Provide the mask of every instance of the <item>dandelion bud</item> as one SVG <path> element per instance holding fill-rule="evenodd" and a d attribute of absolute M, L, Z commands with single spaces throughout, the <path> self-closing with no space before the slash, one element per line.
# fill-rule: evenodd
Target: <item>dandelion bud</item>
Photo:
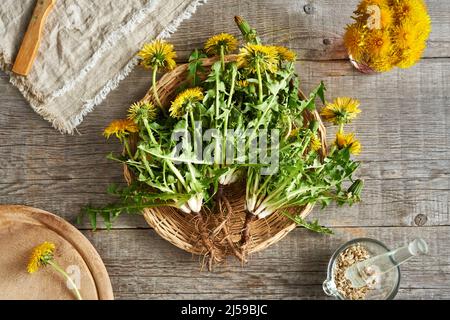
<path fill-rule="evenodd" d="M 353 198 L 354 201 L 360 201 L 360 197 L 364 184 L 363 180 L 359 179 L 357 179 L 348 189 L 347 191 L 348 195 L 349 198 Z"/>

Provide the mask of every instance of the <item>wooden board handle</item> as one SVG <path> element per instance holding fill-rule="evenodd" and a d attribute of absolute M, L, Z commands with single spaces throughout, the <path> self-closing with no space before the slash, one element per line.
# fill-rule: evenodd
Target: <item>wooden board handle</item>
<path fill-rule="evenodd" d="M 57 0 L 37 0 L 36 6 L 34 10 L 29 24 L 14 64 L 12 71 L 17 74 L 26 76 L 30 71 L 36 56 L 40 43 L 43 29 L 47 17 Z"/>

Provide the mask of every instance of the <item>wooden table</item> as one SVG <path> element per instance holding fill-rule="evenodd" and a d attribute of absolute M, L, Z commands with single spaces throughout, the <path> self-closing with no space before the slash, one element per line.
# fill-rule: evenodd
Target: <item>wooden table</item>
<path fill-rule="evenodd" d="M 91 232 L 87 223 L 79 226 L 98 250 L 108 269 L 117 299 L 218 298 L 268 298 L 272 299 L 325 298 L 321 286 L 326 276 L 326 265 L 331 254 L 342 242 L 355 237 L 366 236 L 381 240 L 391 247 L 403 244 L 415 237 L 423 237 L 430 245 L 430 256 L 415 259 L 402 266 L 402 279 L 398 299 L 450 299 L 450 6 L 447 0 L 428 0 L 433 27 L 424 59 L 410 69 L 369 76 L 360 74 L 351 67 L 342 44 L 343 29 L 357 4 L 357 0 L 287 0 L 271 1 L 209 0 L 190 20 L 183 23 L 172 39 L 182 61 L 193 48 L 201 47 L 208 35 L 224 31 L 239 34 L 232 19 L 235 14 L 243 15 L 256 27 L 265 42 L 288 46 L 299 53 L 298 71 L 302 78 L 305 91 L 312 89 L 322 78 L 327 85 L 329 99 L 342 95 L 351 95 L 361 100 L 362 115 L 354 124 L 363 145 L 361 176 L 366 182 L 362 203 L 349 208 L 332 206 L 323 211 L 315 209 L 313 215 L 336 232 L 333 236 L 318 235 L 303 229 L 295 230 L 278 244 L 261 253 L 252 256 L 245 268 L 233 261 L 211 273 L 200 270 L 199 258 L 186 253 L 165 242 L 149 229 L 141 216 L 122 217 L 114 226 L 114 230 Z M 142 97 L 150 85 L 150 72 L 137 68 L 106 101 L 87 117 L 79 129 L 80 135 L 61 135 L 35 114 L 4 74 L 0 74 L 0 203 L 29 205 L 56 213 L 74 223 L 81 207 L 87 204 L 104 204 L 110 200 L 105 191 L 109 183 L 122 181 L 121 168 L 107 160 L 105 156 L 111 150 L 119 151 L 119 145 L 113 141 L 107 143 L 100 132 L 113 119 L 124 116 L 128 105 Z"/>

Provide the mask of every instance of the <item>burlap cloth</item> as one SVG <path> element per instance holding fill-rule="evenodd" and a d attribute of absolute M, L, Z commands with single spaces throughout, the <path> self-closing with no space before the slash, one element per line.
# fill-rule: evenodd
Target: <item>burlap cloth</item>
<path fill-rule="evenodd" d="M 137 63 L 135 55 L 144 42 L 157 38 L 167 38 L 185 18 L 189 18 L 196 8 L 207 0 L 57 0 L 56 4 L 49 16 L 45 26 L 41 45 L 35 62 L 30 74 L 26 77 L 11 74 L 10 82 L 17 86 L 34 110 L 52 123 L 55 128 L 65 133 L 73 133 L 86 114 L 103 101 L 109 92 L 117 87 Z M 0 67 L 9 74 L 37 0 L 1 0 L 0 5 Z"/>

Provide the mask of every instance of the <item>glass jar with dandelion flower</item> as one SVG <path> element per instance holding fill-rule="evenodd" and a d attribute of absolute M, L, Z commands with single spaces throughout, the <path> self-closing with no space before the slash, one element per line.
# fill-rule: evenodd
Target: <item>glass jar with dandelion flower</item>
<path fill-rule="evenodd" d="M 354 12 L 354 23 L 347 25 L 344 40 L 351 62 L 355 68 L 364 73 L 386 72 L 391 70 L 395 67 L 404 68 L 409 68 L 419 61 L 423 54 L 431 29 L 431 22 L 425 2 L 421 0 L 362 0 Z"/>

